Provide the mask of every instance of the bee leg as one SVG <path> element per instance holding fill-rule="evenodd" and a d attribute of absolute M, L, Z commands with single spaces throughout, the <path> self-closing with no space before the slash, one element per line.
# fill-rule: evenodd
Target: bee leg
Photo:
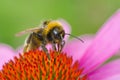
<path fill-rule="evenodd" d="M 58 45 L 58 51 L 61 52 L 65 44 L 65 41 L 63 39 Z"/>
<path fill-rule="evenodd" d="M 26 40 L 25 41 L 23 52 L 28 52 L 29 50 L 29 46 L 31 39 L 32 41 L 33 34 L 30 34 Z"/>
<path fill-rule="evenodd" d="M 60 47 L 61 49 L 60 43 L 57 44 L 58 52 L 60 52 Z"/>
<path fill-rule="evenodd" d="M 56 52 L 57 48 L 56 50 L 56 45 L 53 41 L 52 44 L 53 51 L 54 49 Z"/>
<path fill-rule="evenodd" d="M 61 52 L 65 44 L 65 40 L 64 39 L 61 43 L 61 47 L 60 52 Z"/>
<path fill-rule="evenodd" d="M 24 46 L 23 53 L 28 52 L 28 46 L 30 45 L 27 44 Z"/>
<path fill-rule="evenodd" d="M 41 47 L 46 54 L 49 60 L 50 60 L 50 56 L 47 49 L 44 44 L 42 45 L 41 46 Z"/>

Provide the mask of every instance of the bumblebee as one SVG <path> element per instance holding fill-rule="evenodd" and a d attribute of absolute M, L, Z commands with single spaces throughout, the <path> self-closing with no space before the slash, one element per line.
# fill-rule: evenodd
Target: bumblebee
<path fill-rule="evenodd" d="M 65 43 L 64 39 L 65 33 L 65 32 L 62 26 L 59 21 L 54 21 L 50 20 L 52 21 L 45 21 L 43 22 L 41 27 L 38 27 L 25 30 L 17 34 L 17 36 L 19 36 L 26 33 L 30 32 L 30 34 L 26 40 L 25 41 L 24 49 L 23 52 L 27 52 L 31 50 L 37 49 L 37 48 L 41 47 L 44 52 L 46 53 L 49 58 L 50 58 L 48 52 L 47 48 L 46 47 L 47 44 L 51 44 L 53 49 L 59 52 L 61 52 L 62 49 Z"/>
<path fill-rule="evenodd" d="M 16 35 L 16 36 L 20 36 L 26 33 L 29 33 L 30 31 L 30 34 L 26 40 L 25 41 L 24 49 L 23 52 L 27 52 L 31 50 L 37 49 L 37 48 L 41 47 L 43 51 L 47 54 L 47 55 L 50 60 L 50 57 L 48 51 L 46 47 L 47 44 L 51 44 L 53 49 L 54 50 L 60 52 L 61 52 L 61 51 L 65 44 L 65 40 L 64 39 L 65 35 L 69 35 L 83 42 L 84 42 L 83 40 L 75 36 L 68 33 L 65 33 L 65 29 L 64 31 L 62 24 L 58 21 L 54 20 L 47 20 L 49 21 L 44 21 L 40 27 L 33 28 L 22 31 L 17 34 Z"/>

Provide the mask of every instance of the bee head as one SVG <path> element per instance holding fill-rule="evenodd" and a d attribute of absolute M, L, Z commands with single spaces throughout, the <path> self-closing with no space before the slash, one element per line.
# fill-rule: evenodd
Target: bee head
<path fill-rule="evenodd" d="M 64 30 L 58 27 L 56 27 L 52 29 L 48 35 L 48 40 L 50 41 L 54 41 L 56 43 L 60 42 L 61 41 L 62 41 L 65 35 L 65 34 Z"/>
<path fill-rule="evenodd" d="M 62 40 L 64 38 L 65 34 L 64 30 L 62 30 L 58 28 L 54 28 L 52 32 L 54 39 L 58 40 Z"/>

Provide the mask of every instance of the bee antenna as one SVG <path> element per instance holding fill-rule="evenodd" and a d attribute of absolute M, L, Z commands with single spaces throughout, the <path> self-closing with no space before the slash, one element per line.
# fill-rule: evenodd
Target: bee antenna
<path fill-rule="evenodd" d="M 65 33 L 65 35 L 69 35 L 79 40 L 83 43 L 85 42 L 81 39 L 80 38 L 68 33 Z"/>

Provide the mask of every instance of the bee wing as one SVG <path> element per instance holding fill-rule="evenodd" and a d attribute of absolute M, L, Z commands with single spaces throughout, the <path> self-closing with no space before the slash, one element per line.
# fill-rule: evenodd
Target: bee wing
<path fill-rule="evenodd" d="M 40 30 L 40 27 L 36 27 L 38 28 L 30 28 L 20 32 L 15 35 L 16 36 L 21 36 L 28 33 L 32 32 L 36 32 L 36 31 Z"/>

